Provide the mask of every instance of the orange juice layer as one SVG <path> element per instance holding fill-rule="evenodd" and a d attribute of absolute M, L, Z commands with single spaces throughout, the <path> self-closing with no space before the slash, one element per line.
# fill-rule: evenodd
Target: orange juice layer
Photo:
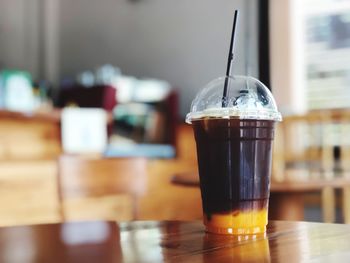
<path fill-rule="evenodd" d="M 221 234 L 233 234 L 237 235 L 246 234 L 253 234 L 264 233 L 266 230 L 266 226 L 268 221 L 267 216 L 267 209 L 264 209 L 256 211 L 242 212 L 237 213 L 237 212 L 229 214 L 212 214 L 209 221 L 206 215 L 204 217 L 204 223 L 206 227 L 208 232 L 216 233 Z"/>

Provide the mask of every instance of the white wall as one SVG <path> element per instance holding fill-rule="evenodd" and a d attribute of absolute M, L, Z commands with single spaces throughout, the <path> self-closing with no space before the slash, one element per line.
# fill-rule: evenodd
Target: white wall
<path fill-rule="evenodd" d="M 60 65 L 59 61 L 60 57 L 59 51 L 60 43 L 60 34 L 59 30 L 60 24 L 60 4 L 59 6 L 60 0 L 42 0 L 44 11 L 42 19 L 45 24 L 42 28 L 44 37 L 44 58 L 42 62 L 43 64 L 44 77 L 49 80 L 53 83 L 59 83 L 60 73 L 59 67 Z"/>
<path fill-rule="evenodd" d="M 12 69 L 20 69 L 30 71 L 35 79 L 39 74 L 39 39 L 38 16 L 38 0 L 0 0 L 0 68 L 4 67 Z"/>
<path fill-rule="evenodd" d="M 94 68 L 98 65 L 110 63 L 120 67 L 124 73 L 138 77 L 153 77 L 167 80 L 180 91 L 180 109 L 182 116 L 189 110 L 190 102 L 201 87 L 210 80 L 224 74 L 225 70 L 234 9 L 241 9 L 236 47 L 236 60 L 233 67 L 235 74 L 257 75 L 257 0 L 143 0 L 133 1 L 121 0 L 0 0 L 0 67 L 28 70 L 36 78 L 45 78 L 55 83 L 64 76 L 73 76 L 80 71 Z"/>
<path fill-rule="evenodd" d="M 236 60 L 233 67 L 236 74 L 245 74 L 246 64 L 247 59 L 251 61 L 251 74 L 257 76 L 257 53 L 256 0 L 151 0 L 130 1 L 126 0 L 61 0 L 59 14 L 60 40 L 59 50 L 60 58 L 60 76 L 73 76 L 81 70 L 92 69 L 101 64 L 110 63 L 120 67 L 123 73 L 140 77 L 153 77 L 167 80 L 180 91 L 180 111 L 183 116 L 189 109 L 191 101 L 202 85 L 214 78 L 225 74 L 225 70 L 234 9 L 239 8 L 241 12 L 236 48 Z M 246 19 L 251 19 L 253 23 L 249 26 L 251 33 L 251 37 L 248 44 L 246 31 L 247 27 Z"/>

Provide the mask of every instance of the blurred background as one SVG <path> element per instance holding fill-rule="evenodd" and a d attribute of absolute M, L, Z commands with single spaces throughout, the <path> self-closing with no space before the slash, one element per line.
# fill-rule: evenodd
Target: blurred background
<path fill-rule="evenodd" d="M 184 124 L 184 118 L 196 93 L 209 81 L 225 74 L 234 8 L 241 10 L 236 41 L 233 74 L 257 77 L 270 88 L 284 117 L 284 122 L 277 126 L 274 154 L 270 216 L 274 219 L 303 220 L 350 223 L 350 182 L 349 178 L 350 144 L 348 137 L 350 129 L 350 2 L 345 0 L 241 0 L 216 2 L 207 0 L 178 1 L 160 0 L 30 0 L 1 0 L 0 5 L 0 201 L 3 208 L 0 214 L 0 225 L 6 225 L 53 222 L 83 219 L 201 219 L 201 207 L 195 146 L 191 127 Z M 132 174 L 132 167 L 142 167 L 135 172 L 143 178 L 129 176 L 128 181 L 138 180 L 140 187 L 118 186 L 118 173 Z M 129 160 L 130 164 L 116 165 L 120 159 Z M 125 195 L 137 195 L 126 202 Z"/>

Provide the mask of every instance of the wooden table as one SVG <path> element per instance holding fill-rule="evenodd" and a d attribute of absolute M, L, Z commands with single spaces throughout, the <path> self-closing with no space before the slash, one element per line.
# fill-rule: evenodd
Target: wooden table
<path fill-rule="evenodd" d="M 350 225 L 297 222 L 275 221 L 270 222 L 266 236 L 253 236 L 249 238 L 233 236 L 207 234 L 201 222 L 197 221 L 188 222 L 172 221 L 135 221 L 122 223 L 110 222 L 82 222 L 59 224 L 24 226 L 0 228 L 0 262 L 118 262 L 260 262 L 308 262 L 312 261 L 333 262 L 348 262 L 350 255 Z"/>
<path fill-rule="evenodd" d="M 327 187 L 338 189 L 350 185 L 350 178 L 336 178 L 328 179 L 322 178 L 306 180 L 291 180 L 280 182 L 271 182 L 270 192 L 269 219 L 287 220 L 304 220 L 304 207 L 303 194 L 315 192 L 320 192 Z M 199 187 L 199 175 L 196 173 L 180 173 L 175 175 L 171 178 L 171 182 L 176 185 L 191 187 Z"/>

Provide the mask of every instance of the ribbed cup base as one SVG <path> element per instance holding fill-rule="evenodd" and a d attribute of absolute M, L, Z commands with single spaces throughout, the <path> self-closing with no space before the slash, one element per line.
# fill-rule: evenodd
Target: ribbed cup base
<path fill-rule="evenodd" d="M 246 228 L 223 228 L 208 226 L 206 226 L 206 231 L 211 233 L 218 234 L 237 235 L 246 235 L 261 234 L 266 232 L 266 226 Z"/>
<path fill-rule="evenodd" d="M 248 235 L 266 233 L 266 226 L 268 222 L 267 217 L 267 209 L 261 209 L 263 210 L 255 211 L 243 212 L 227 214 L 210 214 L 210 221 L 206 215 L 204 215 L 204 224 L 206 227 L 207 232 L 219 234 L 240 235 Z"/>

